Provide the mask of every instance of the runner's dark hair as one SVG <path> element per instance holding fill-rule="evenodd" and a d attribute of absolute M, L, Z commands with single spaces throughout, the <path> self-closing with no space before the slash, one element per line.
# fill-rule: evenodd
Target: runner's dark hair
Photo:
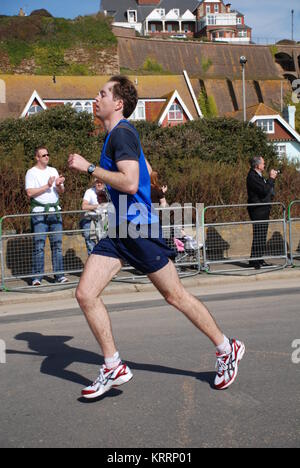
<path fill-rule="evenodd" d="M 123 114 L 125 118 L 130 117 L 134 111 L 137 105 L 138 101 L 138 94 L 136 89 L 133 83 L 125 76 L 117 75 L 110 78 L 109 82 L 114 82 L 113 91 L 112 91 L 114 99 L 121 99 L 123 102 Z"/>

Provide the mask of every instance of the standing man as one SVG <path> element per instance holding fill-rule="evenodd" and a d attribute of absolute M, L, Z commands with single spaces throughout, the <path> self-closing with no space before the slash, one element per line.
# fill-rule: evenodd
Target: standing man
<path fill-rule="evenodd" d="M 270 170 L 270 177 L 268 180 L 264 179 L 263 174 L 265 167 L 265 162 L 263 158 L 258 155 L 251 160 L 251 168 L 248 174 L 247 181 L 248 203 L 249 204 L 271 203 L 274 196 L 274 190 L 275 180 L 278 174 L 274 169 Z M 268 223 L 257 222 L 253 224 L 253 239 L 251 253 L 251 258 L 256 259 L 250 261 L 249 265 L 254 267 L 255 269 L 259 269 L 264 266 L 269 266 L 261 257 L 265 256 L 268 227 Z M 258 206 L 248 207 L 249 216 L 252 221 L 268 221 L 270 216 L 271 205 L 266 205 L 262 206 Z"/>
<path fill-rule="evenodd" d="M 96 167 L 78 154 L 69 155 L 69 167 L 80 172 L 92 174 L 106 184 L 112 202 L 116 210 L 116 236 L 110 235 L 99 242 L 88 259 L 76 291 L 76 297 L 97 340 L 104 356 L 105 363 L 100 370 L 100 374 L 93 384 L 82 391 L 82 396 L 90 399 L 98 397 L 113 387 L 128 382 L 133 376 L 127 365 L 122 363 L 113 336 L 110 318 L 100 296 L 103 290 L 120 270 L 125 260 L 137 269 L 147 275 L 169 304 L 177 308 L 201 331 L 210 339 L 217 349 L 217 373 L 215 381 L 216 388 L 225 389 L 233 383 L 237 375 L 238 365 L 244 354 L 246 348 L 242 342 L 226 338 L 204 305 L 185 290 L 179 279 L 176 269 L 170 258 L 174 258 L 174 251 L 168 248 L 163 238 L 157 215 L 152 212 L 151 201 L 151 186 L 148 166 L 144 156 L 137 131 L 126 119 L 133 113 L 138 101 L 137 91 L 134 86 L 126 77 L 114 76 L 103 87 L 96 98 L 96 115 L 102 121 L 107 132 L 101 155 L 100 167 Z M 137 238 L 135 227 L 139 223 L 141 235 Z M 128 229 L 128 237 L 124 236 L 124 227 Z M 154 224 L 156 235 L 152 236 Z"/>
<path fill-rule="evenodd" d="M 44 272 L 44 252 L 47 233 L 50 232 L 49 237 L 52 255 L 53 270 L 55 274 L 55 278 L 58 283 L 65 283 L 69 280 L 64 276 L 63 271 L 62 240 L 62 220 L 61 215 L 50 213 L 60 210 L 59 201 L 59 194 L 64 193 L 64 184 L 65 178 L 58 174 L 57 170 L 49 166 L 49 153 L 47 148 L 41 146 L 36 149 L 35 153 L 36 165 L 27 171 L 25 181 L 25 187 L 27 195 L 30 199 L 31 205 L 31 213 L 36 214 L 31 218 L 32 232 L 36 234 L 33 239 L 34 243 L 33 258 L 33 277 L 32 286 L 40 286 Z"/>

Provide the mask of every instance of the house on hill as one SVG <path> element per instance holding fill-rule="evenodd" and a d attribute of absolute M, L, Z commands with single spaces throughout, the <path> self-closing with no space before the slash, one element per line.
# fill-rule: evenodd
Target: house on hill
<path fill-rule="evenodd" d="M 78 112 L 86 111 L 94 116 L 96 126 L 101 125 L 96 116 L 95 98 L 102 86 L 109 80 L 110 76 L 93 76 L 89 77 L 71 76 L 60 76 L 55 78 L 48 76 L 9 75 L 0 75 L 0 79 L 6 84 L 6 102 L 0 106 L 0 119 L 9 118 L 27 118 L 55 106 L 69 105 Z M 176 125 L 197 119 L 202 116 L 201 112 L 187 73 L 185 71 L 183 75 L 175 76 L 133 76 L 129 77 L 136 85 L 139 96 L 138 104 L 130 119 L 134 121 L 142 120 L 156 123 L 163 127 Z M 152 85 L 155 80 L 155 86 Z"/>
<path fill-rule="evenodd" d="M 247 121 L 254 124 L 262 129 L 266 133 L 268 141 L 275 146 L 277 152 L 280 157 L 285 157 L 290 161 L 300 162 L 300 136 L 295 127 L 295 116 L 296 110 L 295 106 L 289 106 L 283 111 L 284 118 L 275 110 L 262 103 L 247 108 Z M 228 117 L 232 117 L 237 119 L 243 121 L 243 111 L 239 111 L 227 114 Z"/>
<path fill-rule="evenodd" d="M 236 10 L 232 10 L 230 2 L 226 4 L 221 0 L 203 0 L 197 9 L 197 37 L 204 37 L 212 41 L 218 41 L 241 44 L 248 44 L 251 42 L 252 28 L 246 25 L 244 15 Z"/>
<path fill-rule="evenodd" d="M 131 0 L 102 0 L 101 7 L 102 12 L 107 16 L 113 17 L 115 27 L 120 27 L 133 28 L 143 36 L 158 37 L 184 38 L 193 37 L 201 37 L 213 41 L 220 41 L 234 43 L 250 43 L 251 39 L 251 28 L 246 25 L 244 15 L 236 10 L 231 10 L 231 4 L 224 4 L 223 0 Z"/>

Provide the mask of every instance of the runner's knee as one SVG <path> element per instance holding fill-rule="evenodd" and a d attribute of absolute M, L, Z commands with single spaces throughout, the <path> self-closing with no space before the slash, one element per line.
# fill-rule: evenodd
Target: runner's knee
<path fill-rule="evenodd" d="M 175 307 L 179 307 L 182 300 L 182 291 L 180 290 L 175 290 L 173 291 L 167 291 L 163 294 L 165 299 L 167 302 L 169 304 Z"/>

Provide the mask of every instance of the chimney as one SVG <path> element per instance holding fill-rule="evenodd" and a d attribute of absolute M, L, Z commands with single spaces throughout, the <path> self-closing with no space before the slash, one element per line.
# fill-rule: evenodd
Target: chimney
<path fill-rule="evenodd" d="M 294 130 L 295 130 L 295 121 L 296 107 L 290 105 L 286 107 L 283 112 L 283 117 Z"/>
<path fill-rule="evenodd" d="M 226 13 L 230 13 L 231 11 L 231 4 L 229 3 L 227 4 L 226 5 Z"/>

